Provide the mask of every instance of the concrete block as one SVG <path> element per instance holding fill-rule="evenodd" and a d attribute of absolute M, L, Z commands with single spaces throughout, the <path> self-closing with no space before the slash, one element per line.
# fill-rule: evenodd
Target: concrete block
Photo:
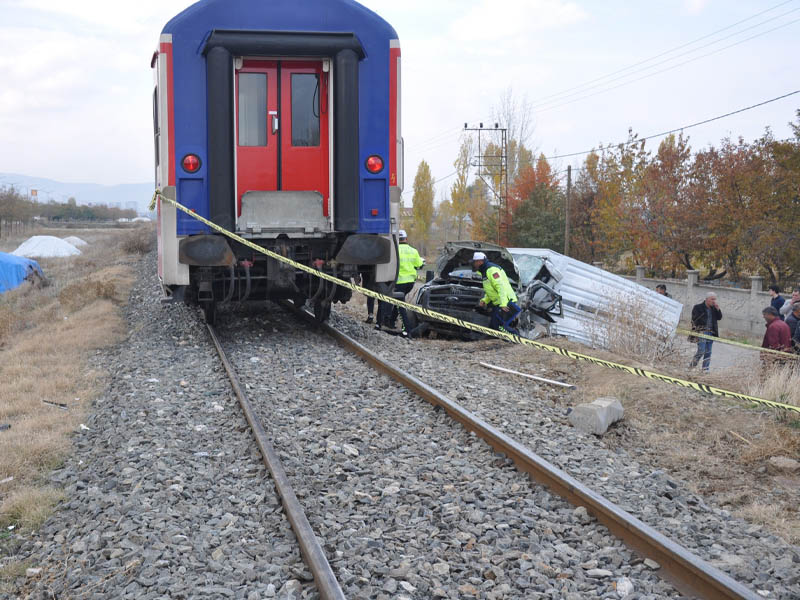
<path fill-rule="evenodd" d="M 581 404 L 575 407 L 569 416 L 570 423 L 577 429 L 585 433 L 591 433 L 597 435 L 603 435 L 607 430 L 610 425 L 622 419 L 624 415 L 624 409 L 618 399 L 614 398 L 600 398 L 589 404 Z"/>

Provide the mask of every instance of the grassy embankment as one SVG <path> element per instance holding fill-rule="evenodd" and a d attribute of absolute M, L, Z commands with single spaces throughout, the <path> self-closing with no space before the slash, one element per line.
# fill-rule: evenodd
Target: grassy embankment
<path fill-rule="evenodd" d="M 94 350 L 115 344 L 123 338 L 127 329 L 121 312 L 135 278 L 135 265 L 140 255 L 148 251 L 154 242 L 153 227 L 146 225 L 130 230 L 113 229 L 69 230 L 45 229 L 36 233 L 61 237 L 75 235 L 89 242 L 80 256 L 39 260 L 47 281 L 28 284 L 0 296 L 0 425 L 11 426 L 0 431 L 0 556 L 12 550 L 14 534 L 39 527 L 64 497 L 63 491 L 47 484 L 47 474 L 60 465 L 70 450 L 70 439 L 84 421 L 90 405 L 103 388 L 106 374 L 89 365 L 89 358 Z M 17 575 L 21 566 L 11 563 L 0 570 L 0 580 Z M 0 251 L 11 252 L 23 239 L 0 239 Z"/>

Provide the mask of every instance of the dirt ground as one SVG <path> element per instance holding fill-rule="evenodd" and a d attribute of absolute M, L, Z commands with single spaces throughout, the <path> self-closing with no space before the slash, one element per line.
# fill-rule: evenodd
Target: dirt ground
<path fill-rule="evenodd" d="M 481 358 L 512 369 L 575 384 L 578 391 L 562 393 L 564 407 L 606 396 L 618 397 L 625 409 L 625 419 L 611 428 L 602 440 L 611 447 L 622 447 L 642 463 L 669 472 L 673 478 L 682 480 L 692 490 L 742 518 L 765 527 L 790 543 L 800 543 L 800 476 L 773 474 L 766 465 L 772 456 L 783 456 L 800 460 L 800 418 L 621 373 L 538 350 L 490 340 L 470 343 L 423 340 L 413 340 L 421 352 L 434 351 L 441 343 L 461 343 L 482 355 L 484 348 L 492 353 Z M 752 395 L 758 388 L 758 364 L 746 348 L 738 352 L 714 347 L 719 352 L 717 368 L 706 376 L 686 368 L 693 349 L 680 343 L 666 365 L 647 365 L 607 352 L 596 350 L 559 338 L 544 338 L 543 342 L 602 358 Z M 359 296 L 346 306 L 336 309 L 362 321 L 366 317 L 365 299 Z"/>

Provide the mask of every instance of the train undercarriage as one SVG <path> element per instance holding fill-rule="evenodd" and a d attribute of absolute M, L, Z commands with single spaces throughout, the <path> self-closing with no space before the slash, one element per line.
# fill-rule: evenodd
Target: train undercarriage
<path fill-rule="evenodd" d="M 329 318 L 333 304 L 348 302 L 352 295 L 351 290 L 314 276 L 296 267 L 267 256 L 239 242 L 230 241 L 219 235 L 204 235 L 185 238 L 180 245 L 180 262 L 189 265 L 189 286 L 170 286 L 167 291 L 170 299 L 201 307 L 207 322 L 214 324 L 218 306 L 234 303 L 292 300 L 298 307 L 308 303 L 318 321 L 323 322 Z M 253 243 L 294 261 L 345 281 L 362 282 L 371 288 L 375 280 L 376 265 L 344 262 L 350 252 L 357 251 L 361 257 L 358 261 L 381 262 L 387 258 L 386 251 L 391 242 L 382 237 L 353 235 L 346 237 L 333 235 L 315 239 L 292 239 L 285 236 L 274 239 L 252 239 Z"/>

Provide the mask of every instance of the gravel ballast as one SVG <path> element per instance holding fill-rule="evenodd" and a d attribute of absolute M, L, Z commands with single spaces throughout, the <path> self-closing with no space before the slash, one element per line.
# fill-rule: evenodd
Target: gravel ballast
<path fill-rule="evenodd" d="M 378 332 L 340 311 L 333 314 L 331 323 L 381 355 L 427 382 L 487 421 L 610 500 L 765 597 L 787 599 L 800 598 L 800 548 L 789 544 L 762 528 L 734 517 L 727 511 L 707 502 L 661 470 L 649 468 L 623 449 L 609 449 L 595 436 L 578 432 L 569 425 L 566 414 L 569 406 L 592 399 L 581 398 L 580 391 L 571 393 L 549 386 L 494 372 L 479 366 L 480 361 L 492 362 L 493 355 L 511 345 L 501 341 L 470 343 L 435 340 L 404 340 Z M 571 362 L 565 359 L 564 369 L 568 372 Z M 569 375 L 560 377 L 569 382 Z"/>
<path fill-rule="evenodd" d="M 98 364 L 111 373 L 110 387 L 94 405 L 85 427 L 74 435 L 75 452 L 53 476 L 53 483 L 66 491 L 67 499 L 40 531 L 22 546 L 18 558 L 43 571 L 21 584 L 20 595 L 35 598 L 221 598 L 318 597 L 270 479 L 201 320 L 199 312 L 178 304 L 161 306 L 153 257 L 142 264 L 142 275 L 131 295 L 127 316 L 132 333 L 126 342 L 95 357 Z"/>
<path fill-rule="evenodd" d="M 446 415 L 371 368 L 330 339 L 276 307 L 264 314 L 222 319 L 219 330 L 222 341 L 255 408 L 273 438 L 297 494 L 325 548 L 347 598 L 568 598 L 619 597 L 616 586 L 632 585 L 633 598 L 667 598 L 680 596 L 591 517 L 532 483 L 512 465 Z"/>

